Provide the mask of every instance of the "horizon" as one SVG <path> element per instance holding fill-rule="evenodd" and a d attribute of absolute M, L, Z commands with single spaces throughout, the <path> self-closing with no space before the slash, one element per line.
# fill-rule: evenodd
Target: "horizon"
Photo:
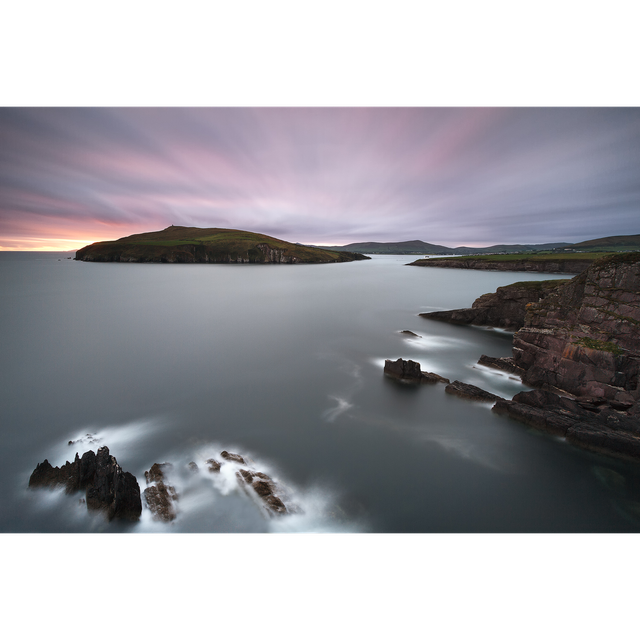
<path fill-rule="evenodd" d="M 398 235 L 448 247 L 483 247 L 500 244 L 576 243 L 601 237 L 637 234 L 640 191 L 637 181 L 640 140 L 640 110 L 636 108 L 488 108 L 484 107 L 212 108 L 32 108 L 11 107 L 0 109 L 0 251 L 73 251 L 93 243 L 178 225 L 242 229 L 305 245 L 342 246 L 358 242 L 404 242 Z"/>

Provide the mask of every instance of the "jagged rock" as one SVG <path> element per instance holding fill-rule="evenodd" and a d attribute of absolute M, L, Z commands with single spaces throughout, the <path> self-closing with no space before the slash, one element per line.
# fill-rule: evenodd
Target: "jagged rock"
<path fill-rule="evenodd" d="M 198 465 L 193 461 L 192 461 L 188 463 L 188 469 L 192 472 L 196 473 L 199 469 Z"/>
<path fill-rule="evenodd" d="M 168 470 L 172 467 L 171 463 L 166 462 L 164 463 L 154 463 L 149 471 L 145 471 L 145 477 L 147 484 L 154 482 L 158 482 L 164 480 L 164 470 Z"/>
<path fill-rule="evenodd" d="M 226 460 L 241 463 L 241 464 L 245 464 L 245 463 L 244 459 L 240 455 L 227 452 L 228 451 L 222 451 L 221 453 L 221 457 Z"/>
<path fill-rule="evenodd" d="M 97 454 L 89 450 L 80 458 L 77 452 L 73 462 L 68 462 L 60 468 L 51 466 L 47 460 L 37 465 L 29 480 L 29 488 L 64 486 L 67 494 L 85 489 L 87 509 L 104 511 L 110 521 L 114 518 L 136 520 L 140 517 L 141 509 L 140 489 L 136 479 L 132 474 L 122 471 L 115 458 L 109 454 L 109 450 L 106 446 L 100 448 Z"/>
<path fill-rule="evenodd" d="M 494 402 L 500 398 L 498 396 L 473 385 L 461 382 L 456 380 L 445 387 L 445 392 L 454 395 L 471 400 L 486 402 Z"/>
<path fill-rule="evenodd" d="M 261 472 L 252 472 L 245 469 L 241 469 L 236 472 L 236 476 L 242 488 L 247 492 L 247 486 L 254 490 L 258 497 L 262 499 L 266 510 L 271 515 L 276 514 L 299 513 L 300 509 L 294 505 L 287 507 L 281 499 L 276 495 L 277 487 L 276 483 L 267 475 Z"/>
<path fill-rule="evenodd" d="M 407 382 L 418 383 L 429 383 L 444 382 L 449 383 L 449 380 L 434 373 L 422 372 L 420 364 L 411 360 L 404 360 L 400 358 L 397 361 L 385 360 L 384 374 L 389 376 Z"/>
<path fill-rule="evenodd" d="M 222 464 L 212 458 L 211 458 L 206 461 L 207 465 L 208 463 L 208 468 L 211 473 L 215 473 L 220 471 L 221 465 Z"/>
<path fill-rule="evenodd" d="M 145 471 L 145 477 L 148 485 L 151 485 L 144 490 L 143 494 L 148 506 L 152 513 L 155 520 L 172 521 L 176 516 L 176 509 L 174 502 L 178 500 L 178 494 L 173 486 L 165 484 L 165 472 L 174 466 L 170 463 L 167 462 L 163 463 L 154 463 L 151 467 L 149 471 Z"/>

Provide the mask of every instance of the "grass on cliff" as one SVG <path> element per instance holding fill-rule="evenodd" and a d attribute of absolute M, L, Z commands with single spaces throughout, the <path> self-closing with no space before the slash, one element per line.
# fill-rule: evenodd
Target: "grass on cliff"
<path fill-rule="evenodd" d="M 272 249 L 280 250 L 289 256 L 295 256 L 302 262 L 325 262 L 344 259 L 345 252 L 332 251 L 308 247 L 301 245 L 287 242 L 267 235 L 234 229 L 204 228 L 171 226 L 164 230 L 133 235 L 109 242 L 95 243 L 101 245 L 108 245 L 110 249 L 116 250 L 120 247 L 126 246 L 145 247 L 149 249 L 149 255 L 154 254 L 153 247 L 174 247 L 179 248 L 186 245 L 204 246 L 221 256 L 257 256 L 261 253 L 257 246 L 264 243 Z"/>
<path fill-rule="evenodd" d="M 584 337 L 574 341 L 573 344 L 600 351 L 605 351 L 617 356 L 623 354 L 624 352 L 619 346 L 611 342 Z"/>

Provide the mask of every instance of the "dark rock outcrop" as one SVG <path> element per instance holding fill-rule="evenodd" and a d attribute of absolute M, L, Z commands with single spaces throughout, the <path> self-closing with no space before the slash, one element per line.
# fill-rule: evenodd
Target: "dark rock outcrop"
<path fill-rule="evenodd" d="M 494 402 L 500 399 L 500 397 L 473 385 L 461 382 L 457 380 L 449 384 L 445 388 L 446 393 L 454 395 L 471 400 L 483 402 Z"/>
<path fill-rule="evenodd" d="M 236 462 L 241 464 L 245 464 L 245 461 L 243 457 L 238 454 L 230 453 L 226 451 L 222 451 L 221 453 L 221 457 L 226 460 Z"/>
<path fill-rule="evenodd" d="M 498 327 L 507 329 L 516 330 L 523 326 L 527 308 L 530 303 L 537 302 L 546 297 L 567 281 L 563 280 L 547 280 L 541 281 L 519 282 L 498 288 L 495 293 L 488 293 L 481 296 L 474 301 L 471 308 L 432 312 L 418 314 L 422 317 L 457 324 L 467 324 Z"/>
<path fill-rule="evenodd" d="M 384 372 L 387 376 L 407 382 L 418 384 L 423 383 L 433 383 L 440 382 L 449 383 L 449 380 L 437 374 L 428 372 L 422 372 L 420 364 L 411 360 L 404 360 L 400 358 L 397 361 L 385 360 Z"/>
<path fill-rule="evenodd" d="M 565 437 L 568 442 L 589 450 L 628 459 L 640 459 L 640 422 L 637 416 L 617 410 L 609 403 L 601 399 L 564 397 L 545 390 L 518 393 L 511 401 L 500 399 L 492 408 L 496 413 L 509 416 L 534 428 L 551 434 Z"/>
<path fill-rule="evenodd" d="M 221 463 L 212 458 L 211 458 L 206 461 L 207 465 L 208 463 L 208 468 L 209 472 L 214 473 L 215 473 L 219 472 L 221 467 Z"/>
<path fill-rule="evenodd" d="M 246 491 L 249 487 L 262 501 L 265 509 L 269 515 L 282 515 L 288 513 L 289 511 L 281 498 L 276 495 L 277 487 L 274 481 L 268 476 L 261 472 L 251 472 L 245 469 L 240 469 L 236 474 L 239 483 Z M 293 512 L 298 510 L 294 507 Z"/>
<path fill-rule="evenodd" d="M 65 486 L 66 494 L 84 490 L 88 510 L 103 511 L 109 520 L 114 518 L 132 520 L 137 520 L 141 513 L 140 489 L 136 478 L 130 473 L 123 471 L 114 457 L 109 454 L 109 449 L 105 446 L 100 448 L 96 454 L 92 451 L 88 451 L 80 458 L 77 452 L 73 462 L 68 462 L 60 468 L 51 466 L 47 460 L 37 465 L 29 480 L 29 488 Z"/>
<path fill-rule="evenodd" d="M 178 495 L 174 487 L 165 483 L 165 472 L 172 467 L 171 463 L 154 463 L 149 471 L 145 471 L 145 476 L 148 486 L 143 493 L 147 504 L 155 520 L 159 520 L 169 522 L 176 518 L 177 512 L 175 503 L 178 501 Z"/>

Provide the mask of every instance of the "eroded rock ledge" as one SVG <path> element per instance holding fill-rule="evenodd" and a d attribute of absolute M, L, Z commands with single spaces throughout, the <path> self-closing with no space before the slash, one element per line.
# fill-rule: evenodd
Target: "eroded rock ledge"
<path fill-rule="evenodd" d="M 488 293 L 481 296 L 474 301 L 471 308 L 432 312 L 418 314 L 422 317 L 457 324 L 467 324 L 498 327 L 507 329 L 516 330 L 523 327 L 528 304 L 538 302 L 554 292 L 569 280 L 546 280 L 542 281 L 519 282 L 498 288 L 495 293 Z"/>

